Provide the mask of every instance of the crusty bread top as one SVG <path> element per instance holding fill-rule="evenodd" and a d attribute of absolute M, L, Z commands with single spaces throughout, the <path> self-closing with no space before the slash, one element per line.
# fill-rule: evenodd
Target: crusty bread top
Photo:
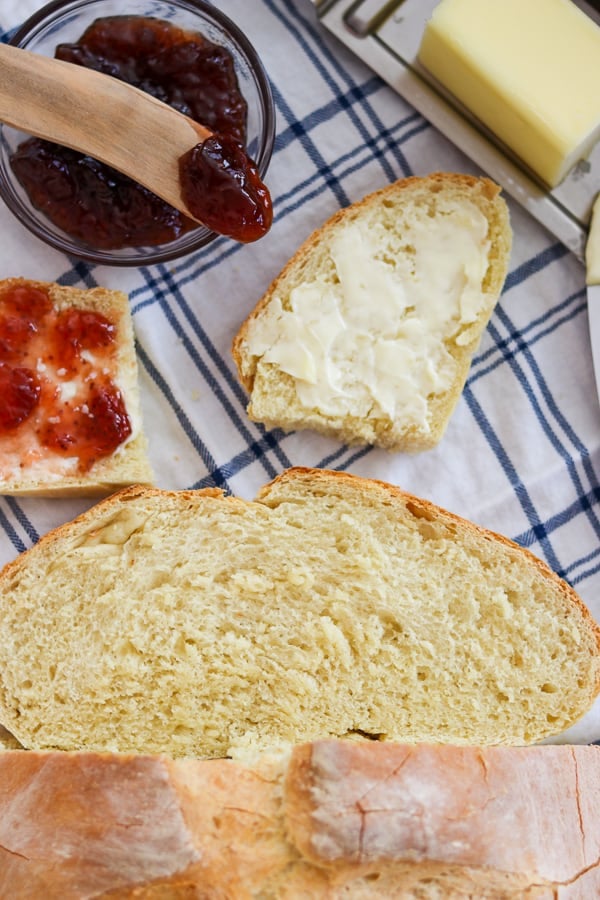
<path fill-rule="evenodd" d="M 396 740 L 454 743 L 530 743 L 561 732 L 589 709 L 600 687 L 600 631 L 573 590 L 530 552 L 387 484 L 326 470 L 292 469 L 264 488 L 254 503 L 224 496 L 217 490 L 171 492 L 135 487 L 123 490 L 47 536 L 4 569 L 0 577 L 0 720 L 26 748 L 103 749 L 205 757 L 250 754 L 269 747 L 346 734 Z"/>
<path fill-rule="evenodd" d="M 496 184 L 488 179 L 449 173 L 402 179 L 337 212 L 302 244 L 240 328 L 231 348 L 241 381 L 250 395 L 250 418 L 287 429 L 310 427 L 352 443 L 371 443 L 393 450 L 422 450 L 439 442 L 464 384 L 472 357 L 501 291 L 507 272 L 512 238 L 507 207 Z M 352 233 L 352 253 L 347 246 L 342 256 L 339 242 Z"/>
<path fill-rule="evenodd" d="M 386 897 L 411 900 L 590 900 L 600 894 L 600 823 L 597 812 L 600 801 L 600 748 L 578 746 L 518 748 L 451 747 L 327 741 L 299 746 L 291 752 L 260 757 L 246 764 L 230 760 L 171 760 L 163 756 L 19 752 L 0 753 L 0 896 L 18 900 L 79 900 L 83 897 L 166 900 L 203 897 L 227 900 L 373 900 Z"/>
<path fill-rule="evenodd" d="M 532 747 L 526 748 L 380 745 L 325 741 L 295 748 L 286 774 L 286 813 L 288 834 L 303 855 L 315 865 L 346 869 L 349 863 L 371 870 L 378 865 L 403 860 L 422 864 L 424 870 L 430 864 L 463 867 L 462 888 L 480 897 L 475 879 L 469 884 L 469 870 L 483 877 L 479 889 L 496 887 L 500 896 L 520 897 L 537 884 L 554 888 L 585 875 L 587 868 L 596 868 L 594 884 L 600 887 L 600 824 L 595 810 L 600 798 L 600 747 Z"/>
<path fill-rule="evenodd" d="M 100 287 L 83 289 L 52 283 L 16 277 L 0 280 L 0 297 L 15 287 L 26 286 L 47 292 L 55 309 L 76 308 L 99 313 L 108 319 L 115 327 L 115 382 L 122 396 L 132 428 L 131 436 L 111 455 L 97 460 L 87 472 L 81 472 L 69 464 L 69 460 L 33 443 L 25 445 L 27 456 L 25 461 L 14 455 L 23 452 L 21 435 L 29 435 L 30 420 L 26 420 L 12 435 L 0 436 L 0 493 L 20 495 L 55 496 L 77 495 L 90 496 L 106 494 L 131 483 L 152 483 L 153 479 L 142 422 L 138 383 L 138 373 L 133 330 L 128 298 L 124 292 Z"/>

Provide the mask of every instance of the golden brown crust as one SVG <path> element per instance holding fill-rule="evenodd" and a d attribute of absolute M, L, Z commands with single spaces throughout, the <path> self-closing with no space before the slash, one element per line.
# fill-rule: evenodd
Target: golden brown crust
<path fill-rule="evenodd" d="M 437 747 L 326 741 L 296 747 L 290 754 L 267 755 L 247 764 L 226 760 L 173 760 L 159 756 L 10 751 L 0 756 L 0 894 L 14 900 L 108 898 L 115 900 L 249 900 L 268 897 L 274 900 L 322 900 L 400 898 L 405 900 L 562 898 L 595 896 L 600 884 L 600 837 L 596 812 L 600 796 L 600 748 L 563 746 L 528 748 Z"/>
<path fill-rule="evenodd" d="M 364 745 L 340 742 L 317 742 L 294 749 L 286 775 L 286 816 L 288 833 L 301 854 L 314 865 L 341 868 L 353 865 L 365 871 L 380 871 L 383 865 L 410 860 L 425 867 L 433 863 L 475 870 L 480 866 L 488 870 L 489 885 L 513 878 L 514 896 L 538 883 L 553 888 L 584 876 L 589 867 L 598 867 L 600 837 L 596 832 L 595 798 L 600 790 L 600 747 L 534 747 L 530 748 L 410 746 L 393 744 Z M 583 835 L 586 850 L 581 853 Z"/>
<path fill-rule="evenodd" d="M 0 725 L 0 750 L 6 750 L 23 749 L 18 741 L 10 732 Z"/>
<path fill-rule="evenodd" d="M 0 824 L 0 895 L 18 898 L 50 897 L 73 898 L 102 896 L 105 891 L 117 889 L 124 898 L 132 887 L 185 870 L 199 857 L 183 818 L 179 800 L 170 785 L 167 766 L 160 758 L 85 754 L 40 754 L 7 750 L 5 763 L 0 763 L 0 802 L 3 806 Z"/>
<path fill-rule="evenodd" d="M 33 476 L 25 469 L 17 479 L 0 481 L 0 493 L 19 496 L 96 497 L 107 495 L 127 484 L 138 482 L 152 483 L 154 478 L 147 455 L 147 441 L 140 424 L 139 432 L 113 455 L 95 463 L 88 473 L 57 478 L 43 475 Z M 135 354 L 134 339 L 127 295 L 121 291 L 99 287 L 84 289 L 21 277 L 14 277 L 0 280 L 0 296 L 15 287 L 27 285 L 47 292 L 54 305 L 59 308 L 77 306 L 100 313 L 108 317 L 117 328 L 117 364 L 122 380 L 123 399 L 129 409 L 139 409 L 139 400 L 137 382 L 137 362 Z"/>

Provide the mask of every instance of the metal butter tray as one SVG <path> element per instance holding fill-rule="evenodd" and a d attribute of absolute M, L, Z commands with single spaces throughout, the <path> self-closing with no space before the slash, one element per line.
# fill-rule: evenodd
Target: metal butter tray
<path fill-rule="evenodd" d="M 596 145 L 590 156 L 576 165 L 562 183 L 552 190 L 548 189 L 491 132 L 427 73 L 416 59 L 426 21 L 439 0 L 312 0 L 322 24 L 369 66 L 551 232 L 582 261 L 594 197 L 600 192 L 600 143 Z M 573 0 L 583 11 L 600 24 L 599 0 Z"/>

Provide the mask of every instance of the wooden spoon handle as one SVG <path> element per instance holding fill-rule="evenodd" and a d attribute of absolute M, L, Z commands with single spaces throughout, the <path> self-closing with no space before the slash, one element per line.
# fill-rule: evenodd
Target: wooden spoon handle
<path fill-rule="evenodd" d="M 0 43 L 0 121 L 27 133 L 85 153 L 126 174 L 187 215 L 194 219 L 181 196 L 178 162 L 180 157 L 211 134 L 209 130 L 146 93 L 115 78 L 86 68 Z"/>

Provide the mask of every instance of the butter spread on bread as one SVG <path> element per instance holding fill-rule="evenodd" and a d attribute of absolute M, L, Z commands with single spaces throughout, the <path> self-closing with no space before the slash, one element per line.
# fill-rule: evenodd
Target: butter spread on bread
<path fill-rule="evenodd" d="M 172 760 L 165 756 L 9 751 L 0 755 L 0 895 L 11 900 L 76 900 L 98 898 L 181 900 L 200 897 L 227 900 L 364 900 L 388 898 L 416 900 L 590 900 L 600 895 L 600 748 L 591 746 L 466 747 L 321 741 L 245 762 L 230 760 Z"/>
<path fill-rule="evenodd" d="M 168 753 L 173 756 L 237 757 L 318 738 L 352 736 L 412 742 L 527 744 L 558 734 L 589 710 L 598 692 L 600 671 L 599 630 L 576 593 L 541 561 L 515 544 L 385 483 L 325 470 L 291 469 L 262 489 L 255 502 L 224 496 L 216 489 L 174 492 L 138 487 L 124 489 L 48 535 L 6 567 L 0 577 L 0 721 L 26 749 L 82 749 Z"/>
<path fill-rule="evenodd" d="M 250 393 L 249 413 L 252 419 L 288 430 L 309 427 L 351 443 L 371 443 L 392 450 L 422 450 L 438 443 L 466 379 L 472 355 L 504 284 L 511 240 L 507 209 L 497 186 L 488 180 L 449 174 L 437 174 L 422 178 L 409 178 L 391 185 L 338 213 L 308 239 L 275 281 L 234 339 L 233 354 L 242 381 Z"/>

